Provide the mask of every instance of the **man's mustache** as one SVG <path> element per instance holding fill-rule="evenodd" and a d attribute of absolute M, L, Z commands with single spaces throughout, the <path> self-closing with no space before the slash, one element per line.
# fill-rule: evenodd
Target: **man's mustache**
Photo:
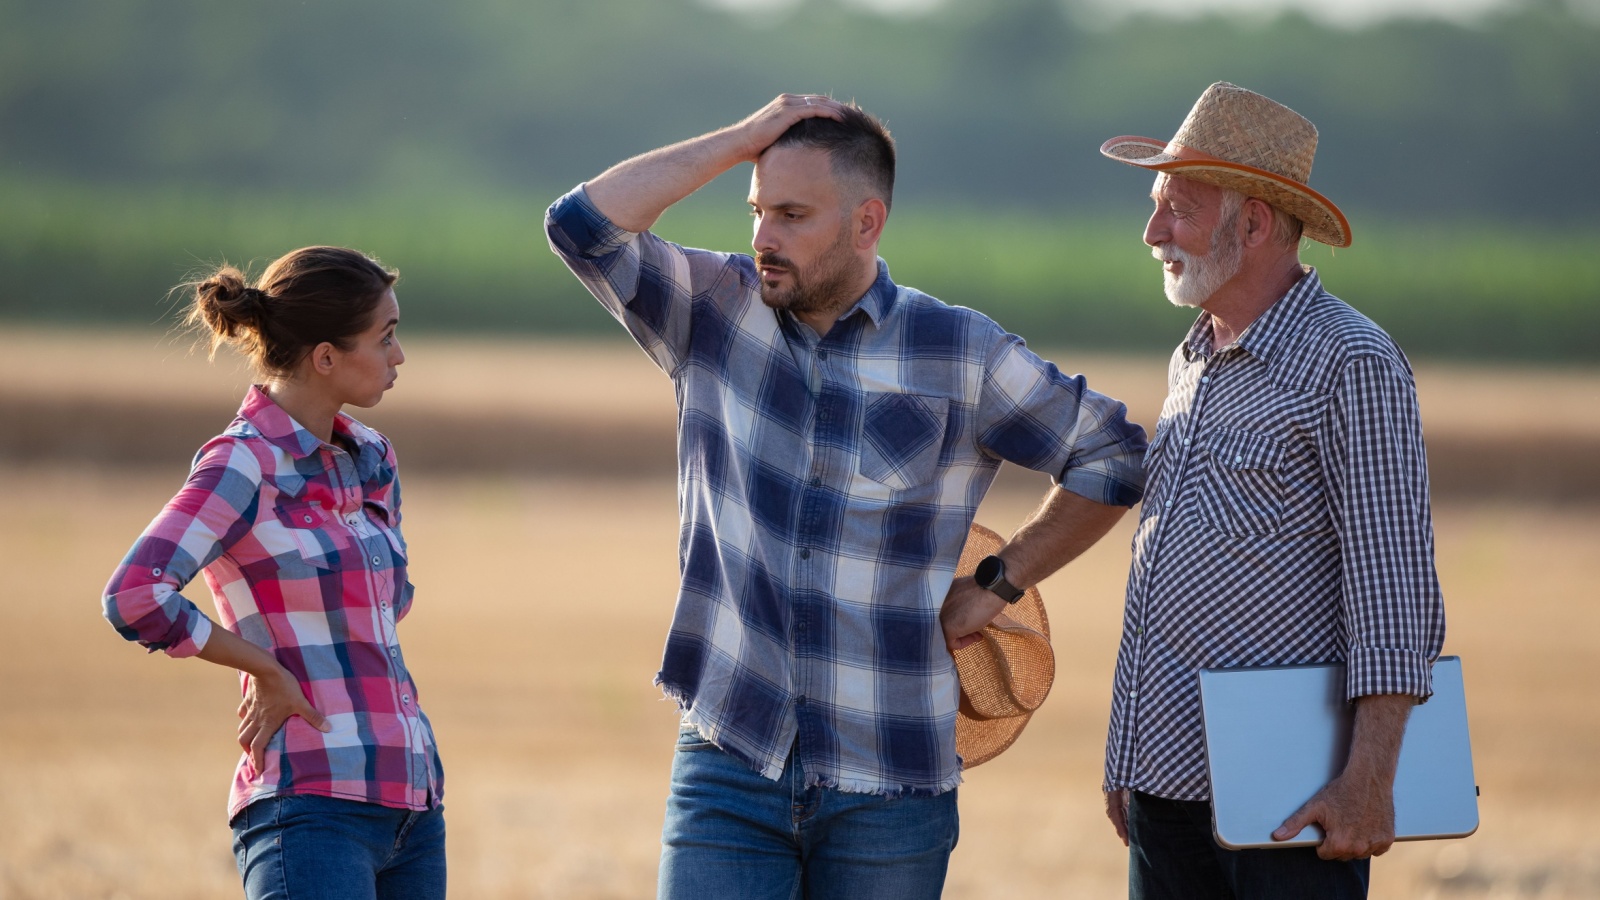
<path fill-rule="evenodd" d="M 1166 244 L 1159 244 L 1151 248 L 1152 257 L 1163 262 L 1177 261 L 1188 262 L 1188 254 L 1177 248 Z"/>

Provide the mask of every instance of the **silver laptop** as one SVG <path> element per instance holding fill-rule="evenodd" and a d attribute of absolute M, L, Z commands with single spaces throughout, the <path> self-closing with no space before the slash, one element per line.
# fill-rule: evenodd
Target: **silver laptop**
<path fill-rule="evenodd" d="M 1212 791 L 1213 829 L 1218 844 L 1231 849 L 1317 845 L 1323 837 L 1315 824 L 1290 841 L 1274 842 L 1270 834 L 1343 769 L 1348 753 L 1354 708 L 1344 700 L 1345 666 L 1328 664 L 1202 670 L 1200 682 L 1206 749 Z M 1478 826 L 1477 789 L 1473 773 L 1460 658 L 1440 657 L 1433 666 L 1433 697 L 1411 711 L 1403 741 L 1395 785 L 1395 821 L 1397 841 L 1470 836 Z"/>

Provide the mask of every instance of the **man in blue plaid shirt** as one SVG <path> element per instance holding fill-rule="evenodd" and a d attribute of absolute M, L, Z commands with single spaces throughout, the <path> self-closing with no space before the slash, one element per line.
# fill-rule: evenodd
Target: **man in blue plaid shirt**
<path fill-rule="evenodd" d="M 674 382 L 679 409 L 680 590 L 658 682 L 684 712 L 663 835 L 660 897 L 938 897 L 957 833 L 955 724 L 959 692 L 951 650 L 966 643 L 1016 595 L 1095 543 L 1142 494 L 1143 430 L 1127 422 L 1123 405 L 1062 374 L 989 319 L 894 283 L 876 250 L 892 201 L 894 146 L 882 124 L 857 108 L 813 95 L 783 95 L 738 124 L 621 163 L 556 201 L 546 216 L 551 247 Z M 743 161 L 755 163 L 749 201 L 754 220 L 753 256 L 680 248 L 647 231 L 668 207 Z M 987 566 L 985 586 L 952 576 L 975 511 L 1003 459 L 1046 473 L 1056 480 L 1039 509 Z"/>
<path fill-rule="evenodd" d="M 1325 290 L 1316 271 L 1298 260 L 1301 236 L 1341 248 L 1351 243 L 1349 222 L 1334 204 L 1307 185 L 1318 134 L 1310 121 L 1275 101 L 1224 82 L 1208 88 L 1171 141 L 1128 136 L 1106 141 L 1102 154 L 1157 173 L 1144 240 L 1163 264 L 1166 294 L 1173 304 L 1202 310 L 1169 366 L 1169 390 L 1146 461 L 1148 488 L 1134 540 L 1106 757 L 1107 813 L 1129 849 L 1131 898 L 1345 898 L 1366 896 L 1370 857 L 1385 852 L 1394 840 L 1393 784 L 1408 711 L 1431 694 L 1431 664 L 1443 647 L 1444 610 L 1434 564 L 1426 461 L 1414 381 L 1405 355 L 1376 324 Z M 1325 835 L 1319 847 L 1224 850 L 1213 840 L 1198 680 L 1201 668 L 1345 662 L 1345 697 L 1355 705 L 1352 745 L 1344 770 L 1272 835 L 1285 841 L 1315 823 Z"/>

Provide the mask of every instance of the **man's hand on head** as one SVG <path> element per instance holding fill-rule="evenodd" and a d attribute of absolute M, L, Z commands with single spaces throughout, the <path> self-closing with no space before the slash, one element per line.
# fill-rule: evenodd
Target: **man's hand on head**
<path fill-rule="evenodd" d="M 979 632 L 1007 607 L 1006 601 L 993 592 L 979 586 L 973 577 L 968 576 L 955 579 L 948 592 L 942 607 L 940 617 L 947 645 L 951 653 L 980 639 Z"/>
<path fill-rule="evenodd" d="M 806 118 L 825 117 L 837 120 L 842 118 L 844 105 L 828 97 L 814 94 L 785 94 L 779 96 L 729 129 L 740 138 L 740 159 L 753 162 L 792 126 Z"/>
<path fill-rule="evenodd" d="M 754 161 L 795 123 L 811 117 L 841 118 L 844 105 L 820 95 L 783 94 L 737 124 L 625 160 L 585 182 L 590 203 L 612 223 L 628 232 L 640 232 L 651 228 L 665 210 L 740 163 Z"/>

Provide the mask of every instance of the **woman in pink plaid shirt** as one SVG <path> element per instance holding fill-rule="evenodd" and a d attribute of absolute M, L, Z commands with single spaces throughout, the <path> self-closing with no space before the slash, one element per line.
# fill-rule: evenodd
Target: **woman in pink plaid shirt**
<path fill-rule="evenodd" d="M 345 405 L 373 408 L 394 382 L 404 355 L 394 334 L 399 317 L 394 274 L 358 251 L 309 246 L 274 261 L 254 284 L 230 266 L 192 284 L 189 324 L 248 355 L 260 375 L 229 428 L 200 449 L 185 485 L 143 532 L 114 574 L 104 594 L 105 615 L 125 638 L 176 657 L 193 656 L 240 671 L 243 696 L 238 737 L 242 749 L 229 806 L 236 859 L 248 898 L 443 898 L 446 880 L 443 776 L 431 728 L 398 645 L 396 626 L 411 604 L 395 457 L 388 440 L 341 411 Z M 220 628 L 180 592 L 201 573 L 214 597 Z"/>

